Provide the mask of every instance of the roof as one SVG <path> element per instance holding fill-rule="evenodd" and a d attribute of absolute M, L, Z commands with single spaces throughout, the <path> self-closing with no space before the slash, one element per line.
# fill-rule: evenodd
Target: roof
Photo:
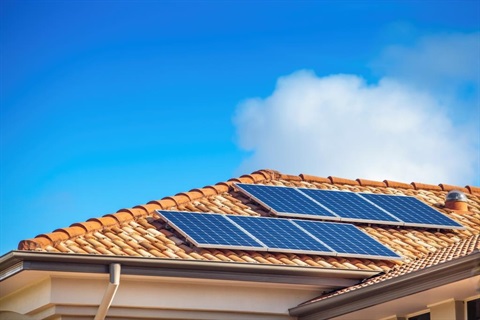
<path fill-rule="evenodd" d="M 455 256 L 457 250 L 461 250 L 462 241 L 480 233 L 480 188 L 472 186 L 461 187 L 444 184 L 432 185 L 415 182 L 405 183 L 387 180 L 381 181 L 374 181 L 362 179 L 351 180 L 331 176 L 326 178 L 303 174 L 297 175 L 290 175 L 271 170 L 262 170 L 212 185 L 156 200 L 99 217 L 94 217 L 85 222 L 74 223 L 69 227 L 58 229 L 50 233 L 41 234 L 32 239 L 24 240 L 19 243 L 18 249 L 44 252 L 98 255 L 146 257 L 156 259 L 197 260 L 269 265 L 280 265 L 349 270 L 358 270 L 384 272 L 392 272 L 402 266 L 434 253 L 447 252 L 447 256 Z M 463 225 L 466 230 L 442 230 L 355 223 L 360 228 L 385 245 L 404 257 L 403 261 L 372 260 L 368 259 L 244 251 L 220 249 L 203 249 L 192 246 L 176 231 L 168 228 L 155 211 L 159 209 L 199 212 L 210 212 L 240 215 L 261 216 L 269 215 L 268 211 L 236 190 L 234 186 L 236 182 L 270 185 L 289 186 L 386 194 L 397 194 L 413 196 L 442 212 Z M 444 208 L 445 195 L 453 189 L 464 191 L 468 199 L 468 211 L 452 211 Z"/>
<path fill-rule="evenodd" d="M 424 257 L 416 259 L 408 263 L 398 266 L 384 273 L 372 277 L 356 285 L 331 292 L 318 297 L 304 303 L 301 305 L 306 305 L 325 300 L 338 296 L 344 295 L 363 288 L 370 287 L 387 280 L 407 275 L 417 271 L 425 269 L 453 260 L 470 255 L 475 252 L 478 252 L 480 248 L 480 233 L 466 238 L 452 245 L 428 254 Z"/>

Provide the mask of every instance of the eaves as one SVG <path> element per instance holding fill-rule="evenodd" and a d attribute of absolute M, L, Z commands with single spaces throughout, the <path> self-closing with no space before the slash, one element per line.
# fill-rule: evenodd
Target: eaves
<path fill-rule="evenodd" d="M 259 264 L 209 261 L 194 260 L 166 259 L 138 257 L 97 255 L 88 255 L 19 251 L 11 251 L 0 258 L 0 282 L 21 272 L 30 270 L 60 272 L 99 273 L 109 274 L 109 264 L 120 263 L 122 267 L 122 275 L 134 275 L 160 277 L 174 277 L 254 282 L 273 283 L 321 288 L 347 287 L 356 284 L 362 279 L 368 278 L 379 273 L 376 271 L 354 270 L 290 266 L 286 266 Z"/>
<path fill-rule="evenodd" d="M 454 282 L 475 276 L 480 274 L 479 266 L 480 260 L 480 251 L 476 250 L 472 254 L 452 260 L 417 271 L 390 279 L 362 288 L 322 300 L 300 305 L 289 310 L 291 316 L 295 316 L 300 320 L 325 319 L 332 318 L 390 301 L 409 295 L 417 293 Z"/>

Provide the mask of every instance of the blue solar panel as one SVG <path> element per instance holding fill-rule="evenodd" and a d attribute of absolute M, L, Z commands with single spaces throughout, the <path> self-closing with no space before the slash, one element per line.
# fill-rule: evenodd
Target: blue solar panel
<path fill-rule="evenodd" d="M 360 195 L 365 198 L 386 210 L 405 222 L 405 225 L 424 227 L 447 228 L 463 228 L 463 226 L 436 210 L 417 199 L 413 197 L 405 196 L 384 195 L 361 193 Z"/>
<path fill-rule="evenodd" d="M 204 214 L 184 212 L 168 211 L 158 211 L 170 225 L 171 224 L 181 233 L 198 247 L 229 248 L 233 247 L 238 248 L 245 248 L 259 250 L 266 250 L 266 248 L 236 226 L 223 215 L 217 214 Z"/>
<path fill-rule="evenodd" d="M 402 259 L 400 257 L 352 225 L 316 221 L 294 220 L 275 218 L 251 217 L 228 215 L 171 211 L 159 211 L 160 216 L 172 227 L 198 247 L 223 249 L 221 248 L 277 252 L 287 252 L 323 255 L 354 257 L 365 257 L 375 259 Z"/>
<path fill-rule="evenodd" d="M 399 225 L 403 224 L 401 221 L 385 211 L 367 201 L 363 198 L 352 192 L 312 189 L 300 188 L 299 190 L 340 216 L 341 220 L 363 222 L 361 221 L 380 223 L 396 224 Z"/>
<path fill-rule="evenodd" d="M 378 259 L 400 259 L 401 257 L 353 225 L 349 224 L 331 223 L 321 223 L 313 221 L 299 220 L 291 220 L 296 224 L 314 236 L 337 252 L 339 256 L 360 257 L 367 257 Z"/>
<path fill-rule="evenodd" d="M 256 201 L 273 210 L 278 216 L 295 216 L 299 213 L 303 214 L 307 217 L 323 218 L 333 220 L 339 220 L 339 218 L 333 213 L 307 197 L 294 188 L 246 184 L 236 184 L 239 189 L 248 195 L 252 196 Z"/>
<path fill-rule="evenodd" d="M 335 253 L 329 248 L 297 227 L 289 219 L 248 217 L 229 215 L 228 218 L 230 219 L 269 247 L 269 251 L 278 251 L 302 253 L 309 253 L 335 255 Z"/>

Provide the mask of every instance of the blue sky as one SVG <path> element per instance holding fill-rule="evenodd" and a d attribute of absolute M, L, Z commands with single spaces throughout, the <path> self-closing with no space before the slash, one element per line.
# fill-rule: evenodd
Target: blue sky
<path fill-rule="evenodd" d="M 0 2 L 1 49 L 0 64 L 0 254 L 15 249 L 20 240 L 95 217 L 264 168 L 270 168 L 293 174 L 306 173 L 324 176 L 334 175 L 349 178 L 389 179 L 479 186 L 480 61 L 480 1 L 320 1 L 316 2 L 164 1 L 6 1 Z"/>

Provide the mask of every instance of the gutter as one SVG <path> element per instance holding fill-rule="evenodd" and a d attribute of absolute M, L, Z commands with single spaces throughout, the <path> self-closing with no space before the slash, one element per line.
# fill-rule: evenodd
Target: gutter
<path fill-rule="evenodd" d="M 290 316 L 297 316 L 299 320 L 322 319 L 333 318 L 339 316 L 406 296 L 479 275 L 478 265 L 480 260 L 480 252 L 478 250 L 469 255 L 452 260 L 398 277 L 386 280 L 382 282 L 319 301 L 299 305 L 299 306 L 289 309 Z"/>
<path fill-rule="evenodd" d="M 107 286 L 105 293 L 94 320 L 104 320 L 113 301 L 116 292 L 119 286 L 120 282 L 121 265 L 118 263 L 114 263 L 110 265 L 110 280 Z"/>
<path fill-rule="evenodd" d="M 299 286 L 322 287 L 331 289 L 350 286 L 356 284 L 361 280 L 378 274 L 379 271 L 334 269 L 296 266 L 287 266 L 260 264 L 228 262 L 195 260 L 166 259 L 156 258 L 62 253 L 50 253 L 30 251 L 11 251 L 0 258 L 0 282 L 5 280 L 24 270 L 96 273 L 108 273 L 111 263 L 117 263 L 122 265 L 122 275 L 133 275 L 167 277 L 173 277 L 260 282 L 286 284 Z"/>

